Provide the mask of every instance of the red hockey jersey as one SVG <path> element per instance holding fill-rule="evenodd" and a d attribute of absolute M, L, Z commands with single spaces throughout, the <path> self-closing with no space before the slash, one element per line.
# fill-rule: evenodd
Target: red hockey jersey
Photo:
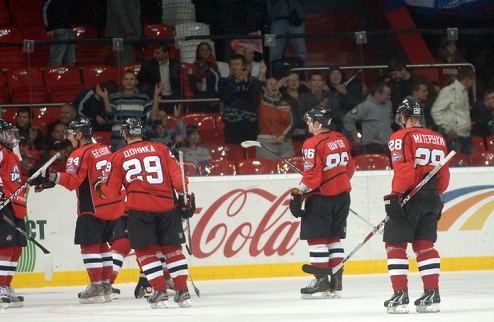
<path fill-rule="evenodd" d="M 391 152 L 391 156 L 394 173 L 392 184 L 392 192 L 403 193 L 412 189 L 431 171 L 443 160 L 448 153 L 446 145 L 446 140 L 438 133 L 428 129 L 420 127 L 413 127 L 400 130 L 391 135 L 388 141 L 388 145 Z M 449 184 L 450 174 L 448 165 L 447 164 L 441 168 L 437 174 L 436 187 L 439 194 L 445 192 Z"/>
<path fill-rule="evenodd" d="M 326 196 L 332 196 L 351 191 L 351 185 L 350 181 L 355 171 L 354 161 L 350 153 L 350 146 L 348 141 L 345 136 L 338 132 L 334 131 L 330 131 L 316 135 L 306 140 L 302 147 L 304 158 L 304 168 L 302 182 L 304 184 L 313 190 L 319 189 L 322 194 Z"/>
<path fill-rule="evenodd" d="M 22 186 L 20 161 L 17 155 L 10 150 L 2 146 L 0 149 L 0 185 L 3 186 L 3 192 L 8 197 L 14 193 L 18 189 Z M 22 219 L 27 215 L 26 206 L 25 190 L 22 190 L 19 194 L 10 201 L 14 214 L 17 218 Z"/>
<path fill-rule="evenodd" d="M 112 198 L 100 199 L 93 188 L 94 182 L 103 175 L 112 154 L 109 147 L 100 143 L 89 143 L 74 150 L 70 155 L 66 163 L 66 173 L 60 172 L 60 180 L 59 184 L 65 187 L 69 190 L 76 190 L 78 199 L 78 215 L 91 214 L 98 218 L 106 220 L 113 220 L 118 218 L 124 213 L 124 206 L 122 194 L 117 193 Z"/>
<path fill-rule="evenodd" d="M 127 197 L 126 208 L 130 210 L 134 210 L 154 212 L 162 212 L 170 210 L 175 207 L 174 194 L 174 190 L 183 194 L 183 186 L 180 167 L 176 159 L 165 144 L 145 141 L 138 141 L 130 144 L 114 153 L 110 164 L 106 171 L 107 178 L 101 189 L 106 196 L 112 196 L 119 190 L 122 185 L 125 187 Z"/>

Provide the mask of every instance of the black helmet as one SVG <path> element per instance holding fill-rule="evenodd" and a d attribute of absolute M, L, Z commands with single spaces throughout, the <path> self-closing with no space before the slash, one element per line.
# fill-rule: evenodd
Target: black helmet
<path fill-rule="evenodd" d="M 121 128 L 121 133 L 122 137 L 124 132 L 127 135 L 143 135 L 144 133 L 144 129 L 141 118 L 135 117 L 132 117 L 128 118 L 122 123 Z"/>
<path fill-rule="evenodd" d="M 74 136 L 78 133 L 76 132 L 80 132 L 82 133 L 84 137 L 89 136 L 91 136 L 92 132 L 92 125 L 89 119 L 85 117 L 81 116 L 76 118 L 68 124 L 68 131 L 70 131 Z"/>
<path fill-rule="evenodd" d="M 12 149 L 19 144 L 19 132 L 17 128 L 10 122 L 2 119 L 0 119 L 0 136 L 1 144 L 10 149 Z"/>
<path fill-rule="evenodd" d="M 330 108 L 325 107 L 321 106 L 315 106 L 307 111 L 304 116 L 304 122 L 308 121 L 312 122 L 317 121 L 324 127 L 328 128 L 330 124 L 333 116 L 332 117 L 332 112 Z"/>
<path fill-rule="evenodd" d="M 404 98 L 404 99 L 400 104 L 397 109 L 397 111 L 395 117 L 395 123 L 399 125 L 403 125 L 401 122 L 401 116 L 403 113 L 403 116 L 407 119 L 412 116 L 416 116 L 423 117 L 424 113 L 423 109 L 419 100 L 408 96 Z"/>

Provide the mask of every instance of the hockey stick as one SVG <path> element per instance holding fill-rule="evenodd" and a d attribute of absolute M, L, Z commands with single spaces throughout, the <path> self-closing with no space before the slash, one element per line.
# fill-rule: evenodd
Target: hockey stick
<path fill-rule="evenodd" d="M 242 141 L 241 146 L 245 148 L 254 147 L 260 147 L 265 149 L 269 151 L 274 155 L 280 160 L 286 164 L 295 171 L 301 175 L 303 175 L 302 171 L 301 171 L 295 166 L 291 163 L 277 154 L 277 153 L 267 146 L 257 141 Z M 372 227 L 374 227 L 373 225 L 354 211 L 351 208 L 349 211 L 356 215 L 358 217 Z"/>
<path fill-rule="evenodd" d="M 38 242 L 28 233 L 15 224 L 16 223 L 9 218 L 3 214 L 3 220 L 4 220 L 27 239 L 32 242 L 42 250 L 45 255 L 45 279 L 49 281 L 52 277 L 53 273 L 53 262 L 50 251 L 48 250 Z M 59 151 L 42 166 L 26 180 L 26 182 L 22 185 L 15 191 L 5 200 L 0 203 L 0 210 L 2 209 L 23 190 L 30 185 L 32 181 L 47 170 L 47 169 L 60 155 Z"/>
<path fill-rule="evenodd" d="M 182 181 L 184 193 L 184 203 L 187 204 L 187 193 L 185 179 L 185 175 L 183 157 L 183 152 L 179 150 L 179 165 L 180 165 Z M 191 232 L 189 218 L 186 218 L 187 233 L 188 239 L 190 246 L 186 244 L 186 248 L 190 256 L 192 253 Z M 200 296 L 200 292 L 198 288 L 196 287 L 194 282 L 190 274 L 189 273 L 189 278 L 196 294 L 199 298 Z"/>
<path fill-rule="evenodd" d="M 325 268 L 304 264 L 302 268 L 304 272 L 309 274 L 324 275 L 330 275 L 334 272 L 338 272 L 351 257 L 371 238 L 381 229 L 382 229 L 387 221 L 391 218 L 387 216 L 364 238 L 364 240 L 356 246 L 354 250 L 352 250 L 342 262 L 333 268 Z M 455 151 L 451 151 L 423 180 L 413 188 L 413 189 L 401 202 L 402 207 L 429 181 L 456 153 Z"/>

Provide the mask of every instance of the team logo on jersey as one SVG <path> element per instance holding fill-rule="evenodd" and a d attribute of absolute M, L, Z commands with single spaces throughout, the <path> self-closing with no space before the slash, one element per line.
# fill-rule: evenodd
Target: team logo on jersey
<path fill-rule="evenodd" d="M 402 157 L 402 155 L 400 153 L 396 152 L 394 152 L 392 156 L 392 160 L 394 163 L 399 161 Z"/>
<path fill-rule="evenodd" d="M 69 165 L 66 170 L 67 173 L 75 173 L 76 171 L 75 167 L 73 166 L 75 165 Z"/>
<path fill-rule="evenodd" d="M 13 182 L 17 182 L 21 183 L 21 176 L 18 165 L 16 164 L 15 163 L 12 167 L 11 174 L 11 181 Z"/>
<path fill-rule="evenodd" d="M 304 171 L 307 171 L 313 167 L 313 164 L 309 161 L 305 161 L 304 164 Z"/>

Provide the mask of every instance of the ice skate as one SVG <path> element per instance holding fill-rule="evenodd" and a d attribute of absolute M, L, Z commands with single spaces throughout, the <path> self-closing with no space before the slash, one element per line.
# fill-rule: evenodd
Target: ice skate
<path fill-rule="evenodd" d="M 340 293 L 342 290 L 342 279 L 343 269 L 342 267 L 339 271 L 334 274 L 333 273 L 330 277 L 330 283 L 329 281 L 330 287 L 329 291 L 333 296 L 335 298 L 340 298 Z"/>
<path fill-rule="evenodd" d="M 4 309 L 9 307 L 11 303 L 10 299 L 8 295 L 7 286 L 0 286 L 0 309 Z"/>
<path fill-rule="evenodd" d="M 119 298 L 121 292 L 120 289 L 119 289 L 112 287 L 111 290 L 112 291 L 111 294 L 111 299 L 114 300 Z"/>
<path fill-rule="evenodd" d="M 327 275 L 322 277 L 317 277 L 310 282 L 308 286 L 301 289 L 301 297 L 304 299 L 317 299 L 330 298 L 334 296 L 330 292 L 331 287 Z"/>
<path fill-rule="evenodd" d="M 424 292 L 421 297 L 415 300 L 414 304 L 418 313 L 436 313 L 440 311 L 440 301 L 441 303 L 438 287 L 433 289 L 428 289 L 424 290 Z"/>
<path fill-rule="evenodd" d="M 143 298 L 143 297 L 147 298 L 153 294 L 153 289 L 146 277 L 140 277 L 137 285 L 134 291 L 134 294 L 136 298 Z"/>
<path fill-rule="evenodd" d="M 172 279 L 166 279 L 165 282 L 166 282 L 167 290 L 171 290 L 174 291 L 174 283 Z"/>
<path fill-rule="evenodd" d="M 168 295 L 165 289 L 160 291 L 153 291 L 152 295 L 147 298 L 147 301 L 153 309 L 159 309 L 168 308 Z"/>
<path fill-rule="evenodd" d="M 106 302 L 110 302 L 113 298 L 113 291 L 112 286 L 109 280 L 103 280 L 102 282 L 104 289 L 104 294 L 105 300 Z M 115 297 L 118 298 L 118 297 L 119 296 Z"/>
<path fill-rule="evenodd" d="M 9 307 L 12 308 L 24 307 L 24 297 L 22 296 L 18 296 L 15 292 L 13 288 L 11 287 L 6 286 L 7 293 L 9 300 L 10 298 L 10 303 Z"/>
<path fill-rule="evenodd" d="M 394 293 L 390 299 L 385 301 L 384 305 L 387 309 L 387 313 L 394 314 L 404 314 L 409 313 L 408 303 L 409 304 L 408 290 L 400 290 L 395 292 Z"/>
<path fill-rule="evenodd" d="M 179 307 L 183 308 L 190 307 L 191 305 L 190 297 L 191 298 L 189 291 L 186 288 L 185 290 L 181 290 L 176 292 L 174 299 L 174 303 L 175 301 L 177 303 Z"/>
<path fill-rule="evenodd" d="M 85 304 L 103 303 L 108 301 L 105 298 L 105 289 L 102 282 L 93 282 L 88 285 L 88 286 L 85 291 L 79 293 L 79 302 Z"/>

